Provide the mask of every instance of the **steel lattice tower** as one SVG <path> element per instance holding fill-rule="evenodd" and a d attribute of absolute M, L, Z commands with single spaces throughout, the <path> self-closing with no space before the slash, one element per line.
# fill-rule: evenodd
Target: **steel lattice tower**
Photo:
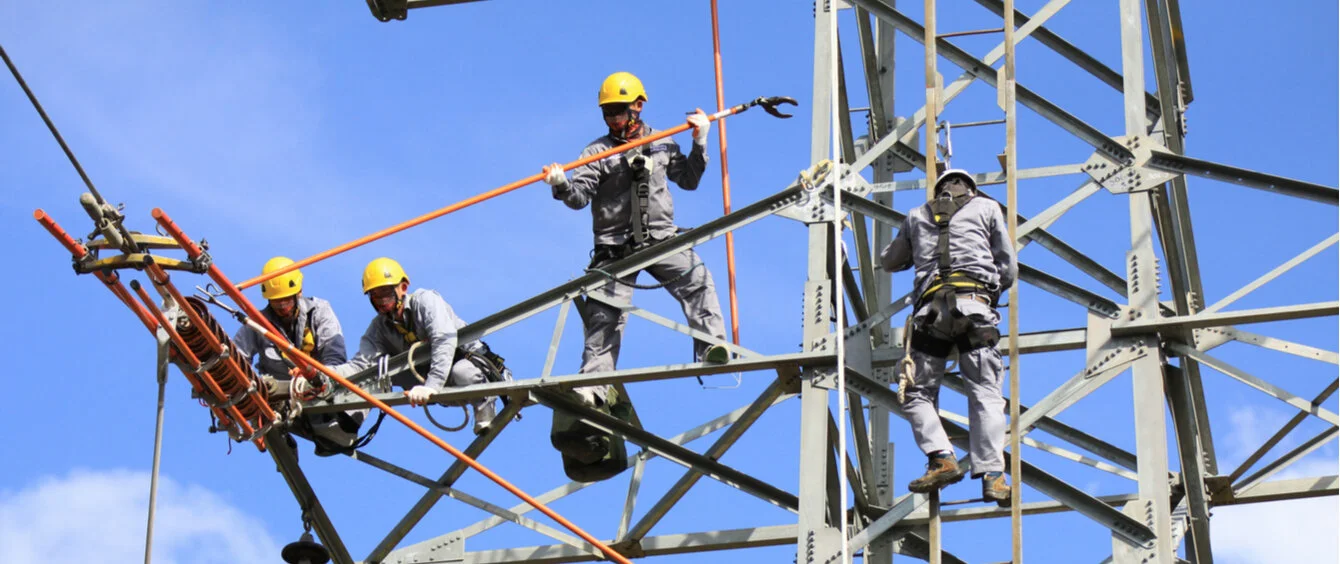
<path fill-rule="evenodd" d="M 902 416 L 891 373 L 904 354 L 902 320 L 909 299 L 872 260 L 906 217 L 892 205 L 895 192 L 925 193 L 925 170 L 937 163 L 937 113 L 976 81 L 994 88 L 1013 82 L 1010 99 L 1093 149 L 1085 162 L 1019 170 L 978 173 L 979 186 L 1069 175 L 1079 187 L 1031 217 L 1018 217 L 1017 248 L 1037 245 L 1105 289 L 1096 292 L 1020 261 L 1020 282 L 1053 296 L 1044 306 L 1069 307 L 1074 323 L 1015 335 L 1024 379 L 1032 358 L 1060 351 L 1085 351 L 1073 377 L 1019 408 L 1023 444 L 1050 455 L 1022 461 L 1021 484 L 1048 500 L 1021 504 L 1023 515 L 1071 511 L 1110 531 L 1113 563 L 1176 563 L 1181 546 L 1190 562 L 1211 562 L 1210 510 L 1219 506 L 1337 495 L 1337 475 L 1269 481 L 1275 474 L 1335 438 L 1340 419 L 1325 407 L 1340 379 L 1320 392 L 1296 391 L 1218 359 L 1213 349 L 1233 341 L 1322 362 L 1319 369 L 1334 377 L 1337 353 L 1242 330 L 1248 324 L 1338 315 L 1340 301 L 1224 311 L 1231 303 L 1337 242 L 1331 236 L 1238 290 L 1207 305 L 1187 194 L 1187 175 L 1269 191 L 1307 206 L 1340 204 L 1337 189 L 1194 158 L 1184 154 L 1185 110 L 1193 98 L 1177 0 L 1121 0 L 1122 68 L 1110 68 L 1047 29 L 1046 24 L 1068 1 L 1052 0 L 1034 14 L 1014 14 L 1016 41 L 1035 41 L 1074 64 L 1074 69 L 1123 93 L 1125 129 L 1120 136 L 1103 132 L 996 69 L 1004 43 L 982 60 L 954 44 L 959 34 L 935 34 L 932 0 L 921 23 L 899 11 L 892 0 L 818 0 L 815 9 L 811 160 L 805 173 L 773 195 L 611 264 L 606 270 L 618 277 L 772 215 L 792 221 L 807 230 L 807 259 L 801 353 L 764 355 L 725 343 L 740 356 L 728 365 L 685 364 L 556 377 L 549 372 L 565 320 L 574 300 L 597 299 L 605 277 L 589 273 L 465 326 L 461 341 L 478 339 L 552 308 L 559 308 L 558 324 L 541 377 L 447 390 L 436 398 L 449 401 L 504 395 L 572 415 L 644 449 L 630 457 L 629 494 L 614 546 L 629 557 L 795 545 L 798 563 L 838 562 L 844 545 L 870 563 L 890 562 L 895 554 L 956 563 L 952 543 L 940 548 L 939 529 L 943 521 L 1008 517 L 1011 510 L 985 506 L 943 510 L 925 495 L 896 495 L 889 430 Z M 505 508 L 451 488 L 467 467 L 458 461 L 437 478 L 425 477 L 362 452 L 351 457 L 426 487 L 427 492 L 362 562 L 409 563 L 574 562 L 596 560 L 599 554 L 576 538 L 525 516 L 526 507 Z M 737 372 L 771 382 L 752 403 L 671 438 L 575 403 L 558 389 L 578 385 L 613 385 Z M 1209 369 L 1289 405 L 1299 413 L 1236 469 L 1219 465 L 1203 394 Z M 794 512 L 798 521 L 770 526 L 650 536 L 651 529 L 704 477 Z M 791 398 L 800 402 L 799 442 L 799 491 L 793 493 L 719 461 L 768 409 Z M 1100 198 L 1130 220 L 1124 272 L 1115 272 L 1050 232 L 1047 227 L 1089 198 Z M 1134 453 L 1056 419 L 1059 413 L 1128 371 L 1135 410 Z M 904 117 L 894 113 L 894 39 L 899 33 L 930 44 L 931 106 Z M 315 531 L 339 564 L 355 563 L 279 431 L 270 431 L 269 449 Z M 445 495 L 496 515 L 491 519 L 412 545 L 398 544 Z M 556 539 L 552 546 L 470 551 L 467 539 L 507 521 Z M 1129 479 L 1135 486 L 1125 493 L 1097 497 L 1052 474 L 1062 464 L 1079 464 Z M 680 481 L 635 512 L 643 466 L 658 456 L 686 467 Z M 839 31 L 860 46 L 861 76 L 847 77 L 834 66 L 836 19 L 847 9 L 855 17 Z M 1325 431 L 1262 465 L 1266 453 L 1310 416 L 1328 423 Z M 476 458 L 505 430 L 524 402 L 514 400 L 499 414 L 496 425 L 463 450 Z M 368 370 L 352 379 L 366 384 L 428 363 L 428 354 L 393 357 L 384 372 Z M 455 3 L 437 0 L 367 2 L 382 20 L 403 19 L 408 9 Z M 614 304 L 673 331 L 711 342 L 719 341 L 631 304 Z M 335 412 L 369 405 L 350 394 L 308 407 L 307 413 Z M 847 97 L 861 87 L 870 102 L 863 136 Z M 942 410 L 952 441 L 964 448 L 966 417 Z M 849 219 L 849 254 L 835 261 L 834 224 Z M 946 85 L 934 79 L 938 57 L 963 73 Z M 575 481 L 537 497 L 550 502 L 585 488 Z M 1013 2 L 975 0 L 1002 18 Z M 851 507 L 839 505 L 839 481 L 850 480 Z M 851 417 L 832 407 L 844 384 Z M 710 447 L 690 450 L 685 443 L 714 434 Z M 841 427 L 851 430 L 847 452 L 837 452 Z M 384 393 L 387 404 L 404 405 L 401 393 Z M 945 385 L 961 394 L 963 383 L 950 374 Z M 1036 430 L 1061 443 L 1051 444 L 1027 435 Z"/>

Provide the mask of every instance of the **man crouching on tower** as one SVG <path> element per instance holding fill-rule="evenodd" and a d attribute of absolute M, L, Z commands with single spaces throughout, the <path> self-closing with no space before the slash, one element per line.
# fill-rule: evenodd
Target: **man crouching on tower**
<path fill-rule="evenodd" d="M 966 384 L 970 415 L 970 452 L 973 477 L 982 479 L 983 498 L 1007 507 L 1011 491 L 1004 477 L 1003 449 L 1007 424 L 1002 393 L 1004 371 L 1001 356 L 996 347 L 1000 334 L 996 326 L 1001 318 L 995 308 L 999 296 L 1013 284 L 1017 276 L 1016 257 L 999 204 L 978 192 L 974 179 L 965 171 L 951 168 L 935 181 L 935 198 L 911 211 L 895 239 L 881 253 L 881 266 L 890 273 L 915 267 L 916 301 L 912 320 L 911 355 L 915 373 L 911 385 L 904 385 L 902 404 L 919 447 L 929 456 L 926 474 L 909 483 L 909 491 L 926 494 L 963 479 L 964 471 L 958 465 L 938 413 L 938 394 L 948 355 L 957 347 L 959 365 Z"/>

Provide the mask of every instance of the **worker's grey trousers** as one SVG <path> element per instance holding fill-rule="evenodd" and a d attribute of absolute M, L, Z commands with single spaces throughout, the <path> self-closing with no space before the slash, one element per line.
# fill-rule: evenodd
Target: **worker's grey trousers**
<path fill-rule="evenodd" d="M 966 385 L 970 420 L 969 451 L 973 475 L 1004 471 L 1003 450 L 1007 425 L 1002 388 L 1004 372 L 1001 356 L 994 346 L 986 346 L 958 354 L 958 366 Z M 915 383 L 906 390 L 903 405 L 919 448 L 928 455 L 937 451 L 954 452 L 943 427 L 938 412 L 939 391 L 947 360 L 914 349 L 911 354 L 915 370 Z M 994 327 L 999 321 L 999 314 L 988 305 L 969 299 L 958 299 L 955 314 L 967 316 L 975 326 L 987 325 Z M 918 310 L 913 321 L 915 329 L 928 331 L 937 338 L 954 340 L 949 328 L 954 320 L 942 315 L 931 323 L 924 323 L 932 307 L 928 304 Z"/>
<path fill-rule="evenodd" d="M 718 298 L 710 272 L 693 250 L 689 248 L 645 268 L 661 284 L 671 281 L 664 287 L 679 301 L 690 328 L 725 340 L 725 329 Z M 628 315 L 620 309 L 588 298 L 581 310 L 585 332 L 585 342 L 580 373 L 615 371 L 620 348 L 622 334 Z M 613 302 L 630 304 L 634 288 L 626 284 L 636 283 L 639 271 L 622 278 L 624 285 L 611 281 L 598 291 Z M 589 400 L 599 397 L 603 402 L 605 386 L 593 386 L 574 390 Z M 699 361 L 709 344 L 694 339 L 694 359 Z"/>

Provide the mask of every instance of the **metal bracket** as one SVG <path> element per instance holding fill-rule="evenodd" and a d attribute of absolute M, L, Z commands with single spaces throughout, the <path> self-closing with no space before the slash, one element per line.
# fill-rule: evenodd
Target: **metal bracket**
<path fill-rule="evenodd" d="M 835 367 L 817 367 L 806 371 L 814 387 L 829 390 L 835 390 L 838 388 L 837 381 L 837 371 Z"/>
<path fill-rule="evenodd" d="M 832 204 L 818 196 L 831 185 L 829 178 L 835 167 L 833 162 L 826 159 L 817 163 L 808 169 L 800 171 L 795 184 L 804 188 L 796 202 L 792 206 L 777 212 L 778 215 L 806 223 L 817 223 L 832 220 Z"/>
<path fill-rule="evenodd" d="M 197 272 L 197 265 L 190 261 L 175 259 L 144 253 L 135 253 L 131 254 L 122 254 L 110 257 L 93 260 L 91 254 L 80 260 L 75 260 L 74 267 L 76 273 L 83 274 L 110 269 L 142 269 L 144 265 L 152 262 L 167 270 Z"/>
<path fill-rule="evenodd" d="M 208 252 L 204 250 L 204 243 L 202 238 L 201 243 L 202 251 L 200 255 L 190 260 L 194 265 L 194 272 L 203 274 L 209 270 L 212 264 L 212 258 Z"/>
<path fill-rule="evenodd" d="M 1139 320 L 1144 316 L 1145 302 L 1150 301 L 1155 303 L 1148 309 L 1158 312 L 1158 299 L 1161 289 L 1158 258 L 1151 255 L 1151 260 L 1140 260 L 1141 253 L 1130 250 L 1127 254 L 1127 278 L 1129 286 L 1130 307 L 1121 307 L 1118 325 Z"/>
<path fill-rule="evenodd" d="M 871 167 L 877 171 L 882 171 L 888 174 L 903 173 L 910 172 L 916 169 L 918 163 L 924 164 L 924 159 L 914 158 L 920 155 L 908 153 L 906 147 L 920 147 L 920 133 L 918 131 L 913 133 L 912 139 L 905 144 L 901 143 L 896 143 L 871 163 Z M 864 135 L 854 140 L 855 155 L 859 158 L 865 154 L 869 149 L 879 142 L 881 138 L 871 139 L 869 135 Z M 885 135 L 891 135 L 906 121 L 906 117 L 895 117 L 896 122 Z"/>
<path fill-rule="evenodd" d="M 1102 355 L 1086 367 L 1084 373 L 1086 379 L 1092 378 L 1104 371 L 1110 365 L 1131 362 L 1142 357 L 1147 354 L 1146 343 L 1141 339 L 1123 339 L 1111 341 L 1108 346 L 1098 351 Z"/>
<path fill-rule="evenodd" d="M 458 532 L 440 538 L 430 544 L 426 544 L 405 549 L 404 553 L 388 559 L 383 560 L 383 564 L 451 564 L 465 562 L 465 539 Z"/>
<path fill-rule="evenodd" d="M 131 232 L 130 239 L 135 245 L 137 249 L 168 249 L 181 250 L 180 245 L 173 239 L 169 237 Z M 85 245 L 89 250 L 114 249 L 120 249 L 104 238 L 95 238 L 89 240 Z"/>
<path fill-rule="evenodd" d="M 1230 333 L 1219 328 L 1209 327 L 1211 328 L 1198 328 L 1193 330 L 1194 345 L 1197 350 L 1204 351 L 1208 351 L 1228 342 L 1234 340 Z"/>
<path fill-rule="evenodd" d="M 1155 147 L 1162 149 L 1153 138 L 1145 136 L 1122 136 L 1113 139 L 1120 142 L 1136 156 L 1131 163 L 1124 163 L 1101 151 L 1095 151 L 1081 169 L 1088 174 L 1100 185 L 1113 194 L 1121 194 L 1154 190 L 1179 174 L 1152 169 L 1145 166 L 1152 156 L 1151 150 Z"/>

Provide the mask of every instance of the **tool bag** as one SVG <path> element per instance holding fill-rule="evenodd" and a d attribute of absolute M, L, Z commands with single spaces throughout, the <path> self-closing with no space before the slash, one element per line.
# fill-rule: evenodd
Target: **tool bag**
<path fill-rule="evenodd" d="M 584 423 L 580 419 L 555 408 L 551 433 L 551 443 L 561 454 L 564 472 L 571 480 L 587 483 L 605 480 L 617 475 L 628 468 L 626 443 L 622 438 L 605 433 Z M 612 386 L 606 390 L 606 401 L 595 409 L 626 422 L 632 422 L 635 418 L 633 405 Z"/>

